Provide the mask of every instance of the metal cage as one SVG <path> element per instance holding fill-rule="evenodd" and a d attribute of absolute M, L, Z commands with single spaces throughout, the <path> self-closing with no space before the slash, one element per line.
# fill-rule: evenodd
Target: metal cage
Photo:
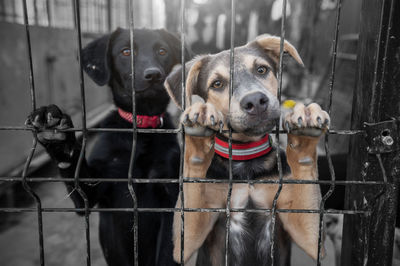
<path fill-rule="evenodd" d="M 89 212 L 131 212 L 134 216 L 134 265 L 138 265 L 138 248 L 137 241 L 139 212 L 179 212 L 182 220 L 181 233 L 181 260 L 183 257 L 185 228 L 184 227 L 185 212 L 218 212 L 226 214 L 225 265 L 229 265 L 228 250 L 229 242 L 230 218 L 231 212 L 264 212 L 272 214 L 272 233 L 275 229 L 275 217 L 278 212 L 318 213 L 320 217 L 319 250 L 317 265 L 321 265 L 322 230 L 324 225 L 323 218 L 325 214 L 345 214 L 344 235 L 342 249 L 342 265 L 391 265 L 398 192 L 398 180 L 400 176 L 399 127 L 400 94 L 398 87 L 400 76 L 400 3 L 395 0 L 364 0 L 361 15 L 361 26 L 358 53 L 357 85 L 355 89 L 351 129 L 330 129 L 325 138 L 325 149 L 331 175 L 331 181 L 286 180 L 282 176 L 281 159 L 278 155 L 279 180 L 257 180 L 252 183 L 278 184 L 279 188 L 274 198 L 273 205 L 271 209 L 237 209 L 231 208 L 230 200 L 233 183 L 247 183 L 247 180 L 232 180 L 232 139 L 229 139 L 229 180 L 204 179 L 192 178 L 183 176 L 183 161 L 184 143 L 181 147 L 180 172 L 179 179 L 171 177 L 164 179 L 139 179 L 132 176 L 134 166 L 135 142 L 138 133 L 147 133 L 181 134 L 183 140 L 185 132 L 182 127 L 170 130 L 154 129 L 138 129 L 134 118 L 132 129 L 128 130 L 120 129 L 89 128 L 86 124 L 85 90 L 83 70 L 80 63 L 82 44 L 81 15 L 80 0 L 73 0 L 74 26 L 77 34 L 78 60 L 82 115 L 82 127 L 67 130 L 83 133 L 82 147 L 75 173 L 75 179 L 51 178 L 30 178 L 27 173 L 37 146 L 36 132 L 24 126 L 1 126 L 0 130 L 17 130 L 32 131 L 33 135 L 31 151 L 26 161 L 22 177 L 0 177 L 1 182 L 21 182 L 25 190 L 36 201 L 36 208 L 0 208 L 0 212 L 36 212 L 39 238 L 40 265 L 45 265 L 42 212 L 71 212 L 82 211 L 85 215 L 87 265 L 91 265 Z M 128 178 L 90 179 L 79 179 L 79 173 L 81 164 L 84 157 L 88 132 L 132 132 L 133 141 Z M 89 208 L 85 193 L 80 189 L 80 182 L 122 182 L 127 184 L 133 204 L 133 208 L 115 208 L 111 209 Z M 226 208 L 204 209 L 186 209 L 183 194 L 183 184 L 188 182 L 229 183 L 229 189 Z M 324 184 L 330 186 L 329 190 L 323 197 L 319 209 L 311 210 L 278 209 L 277 203 L 283 184 Z M 86 203 L 84 209 L 68 208 L 43 208 L 39 197 L 31 187 L 30 182 L 66 182 L 74 182 L 75 189 Z M 133 183 L 178 183 L 182 208 L 160 208 L 154 209 L 138 208 Z M 346 135 L 351 136 L 348 176 L 346 181 L 336 181 L 328 140 L 330 135 Z M 334 89 L 339 30 L 342 0 L 336 0 L 336 24 L 333 38 L 332 61 L 330 73 L 328 113 L 332 115 L 331 111 Z M 27 7 L 27 0 L 23 0 L 23 22 L 25 26 L 28 56 L 31 105 L 33 111 L 36 107 L 35 84 L 33 70 L 30 28 Z M 346 186 L 346 210 L 325 209 L 325 202 L 332 194 L 337 186 Z M 230 75 L 229 91 L 231 95 L 234 76 L 234 48 L 236 0 L 231 0 Z M 281 102 L 283 59 L 283 45 L 285 38 L 286 14 L 287 0 L 283 0 L 282 9 L 281 32 L 281 47 L 278 78 L 279 82 L 278 97 Z M 180 0 L 180 18 L 182 58 L 180 63 L 185 64 L 185 0 Z M 131 44 L 133 50 L 134 30 L 134 1 L 127 1 Z M 273 259 L 275 245 L 273 232 L 271 238 L 271 259 Z M 111 29 L 111 13 L 109 13 L 107 25 L 103 25 L 105 30 Z M 132 53 L 131 60 L 132 77 L 135 73 L 135 64 Z M 281 130 L 275 130 L 275 136 L 279 140 L 280 135 L 288 133 Z M 185 88 L 185 72 L 182 70 L 182 88 Z M 52 14 L 47 19 L 48 24 L 52 25 Z M 184 89 L 181 102 L 185 108 Z M 133 117 L 135 118 L 135 100 L 133 100 Z M 132 98 L 135 99 L 135 90 L 132 90 Z M 108 4 L 105 0 L 102 9 Z M 231 128 L 228 135 L 232 136 Z"/>

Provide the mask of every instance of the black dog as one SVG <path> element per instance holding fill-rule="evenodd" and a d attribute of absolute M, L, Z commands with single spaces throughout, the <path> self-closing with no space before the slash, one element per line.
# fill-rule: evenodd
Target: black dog
<path fill-rule="evenodd" d="M 175 64 L 180 62 L 180 40 L 164 30 L 142 30 L 134 30 L 135 41 L 134 45 L 136 106 L 138 127 L 165 128 L 174 128 L 166 111 L 169 98 L 163 86 L 165 78 Z M 118 108 L 105 119 L 100 126 L 104 128 L 131 128 L 132 90 L 130 35 L 128 30 L 117 29 L 116 31 L 90 43 L 82 50 L 82 65 L 87 74 L 100 86 L 108 84 L 111 88 L 115 104 Z M 28 118 L 27 124 L 38 129 L 38 139 L 58 165 L 62 178 L 73 178 L 81 147 L 72 132 L 65 133 L 61 132 L 43 131 L 45 129 L 62 129 L 73 127 L 71 120 L 68 115 L 62 113 L 56 105 L 36 109 Z M 133 175 L 136 178 L 178 178 L 179 148 L 175 135 L 167 134 L 139 134 L 137 138 Z M 132 144 L 132 133 L 125 133 L 101 132 L 92 152 L 81 166 L 80 178 L 127 178 Z M 138 224 L 139 265 L 175 265 L 172 258 L 172 236 L 171 231 L 173 213 L 139 213 Z M 108 265 L 132 265 L 134 252 L 133 223 L 133 212 L 100 212 L 100 242 Z M 81 182 L 80 186 L 88 198 L 90 208 L 97 204 L 101 208 L 133 208 L 133 202 L 126 182 L 102 182 L 93 184 Z M 133 184 L 139 208 L 174 207 L 178 192 L 177 186 L 173 184 Z M 73 183 L 66 183 L 76 208 L 84 208 L 82 197 L 73 189 Z"/>

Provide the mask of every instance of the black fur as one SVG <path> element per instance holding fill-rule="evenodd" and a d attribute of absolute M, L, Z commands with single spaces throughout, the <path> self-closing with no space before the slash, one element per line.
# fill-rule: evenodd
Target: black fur
<path fill-rule="evenodd" d="M 164 113 L 169 102 L 169 98 L 163 86 L 165 77 L 180 60 L 180 41 L 173 35 L 163 30 L 143 30 L 135 30 L 135 82 L 137 115 L 158 115 Z M 130 47 L 129 30 L 117 29 L 117 30 L 94 41 L 82 50 L 82 65 L 89 76 L 99 85 L 108 84 L 111 88 L 115 104 L 126 111 L 132 111 L 130 56 L 123 55 L 122 51 Z M 51 135 L 46 134 L 42 129 L 73 127 L 70 117 L 62 113 L 56 105 L 36 109 L 29 117 L 27 122 L 38 130 L 38 139 L 59 166 L 61 176 L 65 178 L 73 178 L 81 148 L 80 143 L 76 141 L 74 133 L 70 132 Z M 179 164 L 179 148 L 175 134 L 143 134 L 139 133 L 137 137 L 133 174 L 133 178 L 178 178 Z M 127 178 L 133 137 L 131 133 L 104 132 L 99 133 L 91 154 L 82 162 L 79 178 Z M 139 265 L 143 266 L 162 265 L 176 265 L 172 258 L 172 223 L 173 213 L 155 213 L 139 213 L 138 223 Z M 133 212 L 100 212 L 100 242 L 108 265 L 118 266 L 133 265 L 134 244 L 133 237 Z M 89 207 L 97 206 L 101 208 L 133 208 L 133 201 L 129 192 L 127 182 L 108 182 L 90 183 L 80 182 L 80 186 L 88 199 Z M 178 187 L 174 184 L 133 184 L 139 208 L 174 207 L 176 202 Z M 99 125 L 104 128 L 131 128 L 132 124 L 122 119 L 115 110 Z M 74 189 L 74 183 L 66 183 L 76 208 L 84 208 L 82 197 Z M 150 68 L 159 70 L 159 76 L 155 79 L 146 78 L 144 72 Z M 173 128 L 170 117 L 165 113 L 163 128 Z M 160 47 L 167 51 L 165 55 L 160 55 Z"/>

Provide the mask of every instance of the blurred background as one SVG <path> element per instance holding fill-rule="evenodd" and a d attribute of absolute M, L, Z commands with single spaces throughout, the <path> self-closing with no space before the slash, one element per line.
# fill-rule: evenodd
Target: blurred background
<path fill-rule="evenodd" d="M 74 17 L 74 1 L 68 0 L 27 0 L 32 48 L 34 76 L 36 91 L 37 106 L 54 103 L 73 116 L 75 126 L 80 127 L 81 106 L 77 49 L 76 28 Z M 283 99 L 293 99 L 305 102 L 316 101 L 326 108 L 328 104 L 336 13 L 336 0 L 288 0 L 286 27 L 286 37 L 298 50 L 305 64 L 305 68 L 301 68 L 285 57 L 283 88 Z M 0 126 L 22 126 L 31 108 L 29 89 L 29 68 L 22 0 L 0 0 Z M 355 68 L 361 4 L 361 0 L 343 0 L 332 109 L 332 129 L 349 129 L 353 90 L 355 81 Z M 187 46 L 196 54 L 217 52 L 230 47 L 230 0 L 186 0 L 185 30 Z M 73 213 L 44 213 L 44 224 L 45 250 L 49 265 L 83 265 L 85 260 L 83 231 L 84 224 L 82 219 Z M 0 219 L 0 260 L 3 265 L 37 265 L 38 259 L 36 213 L 2 213 Z M 237 0 L 235 46 L 242 45 L 263 33 L 280 35 L 282 8 L 283 0 Z M 129 20 L 128 0 L 80 0 L 82 37 L 84 44 L 119 27 L 128 28 Z M 165 28 L 180 35 L 180 0 L 134 0 L 134 20 L 136 28 Z M 32 145 L 32 132 L 0 130 L 0 176 L 19 176 Z M 112 107 L 108 88 L 96 86 L 87 76 L 85 82 L 88 117 L 88 126 L 95 126 Z M 62 183 L 31 184 L 42 200 L 44 207 L 72 207 Z M 32 206 L 31 199 L 18 182 L 0 182 L 0 207 Z M 345 178 L 345 165 L 348 142 L 347 137 L 332 135 L 329 139 L 338 178 Z M 39 148 L 36 152 L 29 172 L 30 176 L 48 177 L 57 175 L 47 155 Z M 94 265 L 104 265 L 97 239 L 97 219 L 92 218 L 92 227 Z M 341 196 L 343 192 L 338 188 L 327 204 L 332 208 L 342 208 Z M 326 163 L 322 153 L 321 166 Z M 331 179 L 326 174 L 322 179 Z"/>

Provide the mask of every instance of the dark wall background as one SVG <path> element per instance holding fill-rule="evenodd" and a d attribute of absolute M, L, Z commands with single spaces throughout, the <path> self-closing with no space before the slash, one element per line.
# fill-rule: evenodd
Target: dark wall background
<path fill-rule="evenodd" d="M 66 29 L 33 26 L 30 28 L 32 47 L 34 76 L 36 92 L 37 106 L 55 103 L 72 115 L 76 126 L 80 126 L 80 96 L 79 71 L 77 57 L 77 44 L 75 31 Z M 23 126 L 26 118 L 31 110 L 29 76 L 28 54 L 26 44 L 25 29 L 23 25 L 0 22 L 0 33 L 2 37 L 0 44 L 0 126 Z M 0 131 L 0 174 L 5 174 L 25 161 L 32 145 L 32 137 L 31 132 L 17 131 Z M 96 86 L 89 78 L 85 76 L 87 111 L 92 111 L 103 104 L 108 102 L 109 96 L 108 89 Z M 83 42 L 87 43 L 93 37 L 84 36 Z"/>

